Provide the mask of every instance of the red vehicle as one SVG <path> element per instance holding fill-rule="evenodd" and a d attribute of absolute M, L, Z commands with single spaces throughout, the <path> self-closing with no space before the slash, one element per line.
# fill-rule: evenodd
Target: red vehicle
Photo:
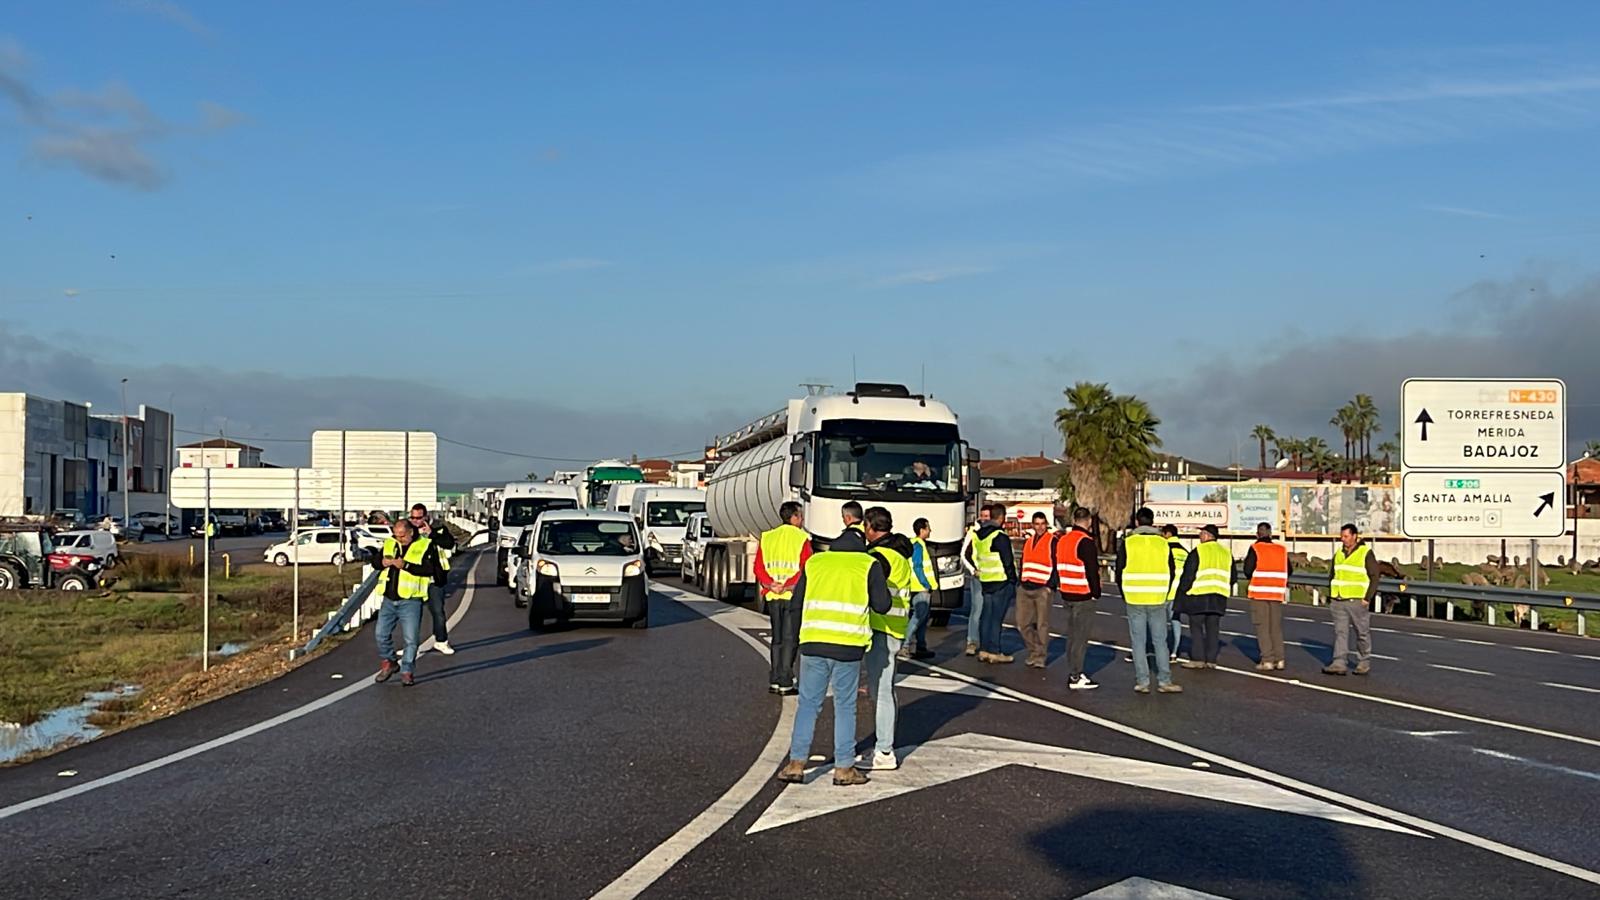
<path fill-rule="evenodd" d="M 107 586 L 111 580 L 100 560 L 92 555 L 61 551 L 46 555 L 51 575 L 51 584 L 56 590 L 73 591 Z"/>

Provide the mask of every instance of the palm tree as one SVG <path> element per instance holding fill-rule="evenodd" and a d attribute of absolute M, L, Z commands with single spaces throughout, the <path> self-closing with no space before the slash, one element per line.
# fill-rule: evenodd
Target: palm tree
<path fill-rule="evenodd" d="M 1257 439 L 1259 443 L 1260 461 L 1260 468 L 1267 469 L 1267 444 L 1276 440 L 1276 435 L 1272 428 L 1264 424 L 1258 424 L 1251 430 L 1251 436 Z"/>
<path fill-rule="evenodd" d="M 1393 469 L 1393 460 L 1397 459 L 1400 453 L 1401 449 L 1400 445 L 1394 440 L 1385 440 L 1378 445 L 1376 449 L 1382 456 L 1382 467 L 1387 470 Z"/>
<path fill-rule="evenodd" d="M 1600 440 L 1592 439 L 1585 442 L 1584 455 L 1591 458 L 1600 458 Z"/>
<path fill-rule="evenodd" d="M 1339 430 L 1344 440 L 1344 456 L 1347 460 L 1351 455 L 1352 444 L 1354 440 L 1355 416 L 1353 405 L 1348 404 L 1337 410 L 1329 423 Z"/>
<path fill-rule="evenodd" d="M 1156 459 L 1156 448 L 1162 445 L 1156 431 L 1160 423 L 1145 402 L 1131 395 L 1114 395 L 1105 383 L 1080 382 L 1063 391 L 1068 404 L 1056 412 L 1055 423 L 1062 436 L 1074 501 L 1103 515 L 1116 511 L 1113 519 L 1120 519 L 1123 510 L 1131 509 L 1138 485 Z"/>
<path fill-rule="evenodd" d="M 1359 444 L 1359 454 L 1364 467 L 1371 467 L 1371 437 L 1380 428 L 1380 414 L 1371 396 L 1363 393 L 1357 393 L 1351 402 L 1352 421 Z"/>
<path fill-rule="evenodd" d="M 1313 436 L 1300 442 L 1300 460 L 1299 467 L 1316 472 L 1320 484 L 1331 467 L 1331 462 L 1334 458 L 1325 440 L 1320 437 Z"/>
<path fill-rule="evenodd" d="M 1303 445 L 1303 441 L 1293 437 L 1284 437 L 1276 440 L 1276 445 L 1280 455 L 1290 461 L 1290 469 L 1299 470 L 1301 463 L 1301 457 Z"/>

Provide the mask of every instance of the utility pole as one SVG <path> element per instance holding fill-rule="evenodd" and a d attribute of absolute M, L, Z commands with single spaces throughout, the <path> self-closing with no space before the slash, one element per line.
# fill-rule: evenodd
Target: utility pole
<path fill-rule="evenodd" d="M 164 473 L 166 493 L 165 516 L 163 523 L 163 530 L 167 539 L 171 538 L 170 522 L 171 518 L 171 486 L 170 482 L 176 460 L 175 435 L 175 413 L 172 408 L 175 392 L 169 392 L 169 401 L 167 411 L 169 419 L 168 441 L 166 447 L 166 460 L 164 464 Z"/>
<path fill-rule="evenodd" d="M 131 527 L 131 522 L 129 518 L 129 484 L 131 473 L 131 465 L 132 453 L 129 441 L 129 433 L 126 396 L 126 386 L 128 379 L 124 377 L 121 382 L 123 449 L 122 472 L 123 515 L 122 519 L 124 535 L 128 533 Z"/>

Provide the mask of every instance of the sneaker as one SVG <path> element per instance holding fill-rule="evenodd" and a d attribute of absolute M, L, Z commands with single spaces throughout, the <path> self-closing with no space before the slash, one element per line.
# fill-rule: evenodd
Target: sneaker
<path fill-rule="evenodd" d="M 1213 670 L 1218 668 L 1218 664 L 1214 662 L 1208 662 L 1204 663 L 1204 668 Z"/>
<path fill-rule="evenodd" d="M 978 643 L 970 641 L 966 643 L 965 650 L 965 655 L 970 657 L 978 654 Z"/>
<path fill-rule="evenodd" d="M 935 653 L 932 651 L 925 648 L 914 651 L 910 657 L 915 660 L 923 660 L 935 658 Z"/>
<path fill-rule="evenodd" d="M 448 641 L 437 641 L 434 646 L 434 650 L 443 655 L 452 655 L 457 651 L 451 647 Z"/>
<path fill-rule="evenodd" d="M 1360 661 L 1352 672 L 1356 675 L 1361 676 L 1369 674 L 1371 669 L 1370 663 L 1365 661 Z"/>
<path fill-rule="evenodd" d="M 1262 661 L 1254 666 L 1255 671 L 1271 671 L 1274 669 L 1274 665 L 1270 662 Z"/>
<path fill-rule="evenodd" d="M 1136 684 L 1134 688 L 1134 692 L 1141 694 L 1149 694 L 1151 690 L 1148 684 Z"/>
<path fill-rule="evenodd" d="M 778 691 L 781 696 L 789 696 L 796 695 L 798 692 L 797 687 L 790 685 L 792 686 L 780 686 Z"/>
<path fill-rule="evenodd" d="M 1126 663 L 1133 663 L 1134 660 L 1132 654 L 1124 654 L 1122 660 Z"/>
<path fill-rule="evenodd" d="M 1179 656 L 1176 652 L 1169 654 L 1169 663 L 1175 663 L 1179 662 Z"/>
<path fill-rule="evenodd" d="M 898 760 L 896 756 L 893 752 L 886 752 L 878 751 L 873 754 L 870 768 L 875 771 L 891 771 L 898 768 Z"/>
<path fill-rule="evenodd" d="M 1284 670 L 1286 667 L 1286 661 L 1280 660 L 1274 663 L 1274 670 Z"/>
<path fill-rule="evenodd" d="M 1184 689 L 1182 686 L 1174 683 L 1160 684 L 1156 689 L 1158 693 L 1169 694 L 1182 693 Z"/>
<path fill-rule="evenodd" d="M 402 686 L 407 687 L 414 686 L 414 674 L 407 672 L 401 674 Z"/>
<path fill-rule="evenodd" d="M 785 762 L 776 775 L 776 781 L 787 783 L 800 783 L 804 782 L 805 764 L 804 760 L 790 760 Z"/>
<path fill-rule="evenodd" d="M 904 647 L 895 653 L 898 660 L 908 660 L 912 658 L 912 651 L 908 648 Z"/>
<path fill-rule="evenodd" d="M 1004 653 L 994 653 L 989 655 L 991 656 L 991 662 L 1002 664 L 1008 664 L 1014 662 L 1015 657 L 1013 655 Z"/>
<path fill-rule="evenodd" d="M 1202 669 L 1207 667 L 1207 664 L 1201 661 L 1191 660 L 1183 660 L 1180 664 L 1181 667 L 1185 669 Z"/>
<path fill-rule="evenodd" d="M 839 786 L 847 786 L 864 784 L 871 780 L 855 766 L 843 768 L 835 768 L 833 775 L 833 784 Z"/>
<path fill-rule="evenodd" d="M 386 681 L 398 670 L 396 665 L 391 659 L 384 659 L 380 664 L 380 668 L 374 677 L 374 682 L 381 683 Z"/>
<path fill-rule="evenodd" d="M 768 693 L 776 695 L 781 693 L 781 686 L 775 683 L 769 684 Z"/>
<path fill-rule="evenodd" d="M 1349 672 L 1346 666 L 1334 664 L 1334 665 L 1325 666 L 1322 670 L 1323 674 L 1342 676 L 1348 675 Z"/>
<path fill-rule="evenodd" d="M 1045 658 L 1035 657 L 1027 660 L 1026 665 L 1031 668 L 1036 668 L 1043 669 L 1047 667 Z"/>
<path fill-rule="evenodd" d="M 1100 686 L 1081 672 L 1076 678 L 1069 681 L 1067 686 L 1071 690 L 1093 690 Z"/>

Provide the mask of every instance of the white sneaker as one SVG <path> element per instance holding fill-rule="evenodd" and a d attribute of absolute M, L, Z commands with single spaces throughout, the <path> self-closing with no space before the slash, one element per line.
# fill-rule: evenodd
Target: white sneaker
<path fill-rule="evenodd" d="M 456 652 L 447 641 L 435 642 L 433 649 L 443 655 L 452 655 Z"/>
<path fill-rule="evenodd" d="M 1084 674 L 1080 673 L 1076 678 L 1068 682 L 1069 690 L 1090 690 L 1098 688 L 1098 684 L 1090 679 Z"/>
<path fill-rule="evenodd" d="M 871 769 L 875 771 L 888 771 L 898 769 L 898 761 L 896 755 L 892 752 L 874 752 L 871 764 Z"/>

